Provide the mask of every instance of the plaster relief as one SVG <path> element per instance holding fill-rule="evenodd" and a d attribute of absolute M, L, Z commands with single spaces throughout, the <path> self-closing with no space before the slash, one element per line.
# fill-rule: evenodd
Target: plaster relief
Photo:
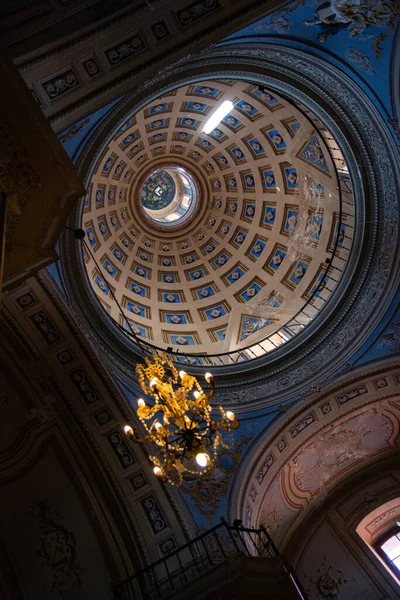
<path fill-rule="evenodd" d="M 371 412 L 366 412 L 350 418 L 316 436 L 312 443 L 299 453 L 294 460 L 294 483 L 300 491 L 309 491 L 314 495 L 331 480 L 343 473 L 356 463 L 379 452 L 390 446 L 389 441 L 393 433 L 393 425 L 389 417 Z"/>

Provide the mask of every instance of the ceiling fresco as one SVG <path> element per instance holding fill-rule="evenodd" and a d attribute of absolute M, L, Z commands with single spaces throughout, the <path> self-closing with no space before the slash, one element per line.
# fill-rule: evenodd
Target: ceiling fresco
<path fill-rule="evenodd" d="M 347 167 L 334 139 L 326 129 L 301 110 L 268 90 L 241 81 L 221 80 L 182 87 L 155 101 L 127 119 L 107 144 L 97 162 L 83 204 L 83 226 L 87 234 L 86 269 L 94 290 L 105 310 L 126 330 L 163 348 L 184 349 L 185 353 L 221 354 L 241 349 L 244 361 L 271 351 L 300 333 L 324 306 L 341 277 L 350 251 L 354 221 L 353 195 Z M 203 134 L 202 129 L 212 111 L 226 99 L 231 99 L 235 107 L 209 135 Z M 197 195 L 197 209 L 185 215 L 193 195 Z M 198 363 L 207 359 L 192 357 Z M 124 312 L 123 317 L 113 295 Z M 150 220 L 144 218 L 143 208 Z"/>
<path fill-rule="evenodd" d="M 235 33 L 222 43 L 237 43 L 262 42 L 287 45 L 295 47 L 306 46 L 308 52 L 323 56 L 324 60 L 340 65 L 345 73 L 357 81 L 383 114 L 398 137 L 398 70 L 396 54 L 398 43 L 400 7 L 396 0 L 369 0 L 362 2 L 355 0 L 329 0 L 325 2 L 319 1 L 294 0 L 269 13 L 263 18 Z"/>
<path fill-rule="evenodd" d="M 261 288 L 256 297 L 268 297 L 269 290 L 284 292 L 294 302 L 298 302 L 315 274 L 314 269 L 332 255 L 326 242 L 336 234 L 350 247 L 353 218 L 352 211 L 344 235 L 333 229 L 333 215 L 337 198 L 330 154 L 339 170 L 341 191 L 352 206 L 351 188 L 344 190 L 341 169 L 347 168 L 327 130 L 318 136 L 303 112 L 270 90 L 256 91 L 249 83 L 218 80 L 201 83 L 202 92 L 193 93 L 194 86 L 188 86 L 157 100 L 126 121 L 105 148 L 92 179 L 83 212 L 83 224 L 90 234 L 86 236 L 99 267 L 86 255 L 88 275 L 101 304 L 118 322 L 119 316 L 107 291 L 113 289 L 144 310 L 141 315 L 128 309 L 125 313 L 141 339 L 171 347 L 171 334 L 177 338 L 193 334 L 194 344 L 181 344 L 182 352 L 220 352 L 232 342 L 240 349 L 263 337 L 269 325 L 252 331 L 242 341 L 236 311 L 244 316 L 254 301 L 240 302 L 234 294 L 254 278 Z M 365 19 L 365 5 L 327 2 L 324 7 L 301 1 L 287 4 L 280 12 L 270 14 L 223 42 L 242 44 L 252 42 L 300 47 L 341 68 L 342 72 L 363 89 L 396 133 L 392 65 L 399 32 L 393 18 L 393 3 L 380 3 L 388 18 L 375 21 L 379 3 L 371 0 L 372 13 Z M 234 465 L 219 471 L 217 487 L 187 498 L 192 513 L 199 526 L 208 527 L 217 514 L 225 514 L 235 485 L 235 469 L 246 460 L 276 422 L 281 423 L 286 412 L 304 404 L 312 394 L 319 394 L 324 387 L 361 365 L 399 355 L 400 313 L 396 296 L 379 327 L 352 358 L 328 378 L 314 381 L 305 392 L 294 392 L 265 409 L 243 410 L 240 430 L 234 434 L 238 452 Z M 180 234 L 166 234 L 148 227 L 142 230 L 135 184 L 155 167 L 182 164 L 197 178 L 203 195 L 209 202 Z M 304 207 L 308 220 L 310 180 L 324 187 L 322 228 L 316 249 L 300 245 L 301 252 L 311 259 L 306 272 L 293 290 L 283 284 L 286 264 L 292 263 L 287 255 L 277 270 L 270 272 L 264 268 L 272 250 L 278 243 L 298 253 L 297 236 L 284 235 L 286 206 Z M 266 454 L 260 468 L 263 484 L 270 485 L 272 473 L 280 456 L 286 453 L 289 440 L 298 439 L 335 408 L 335 402 L 322 400 L 313 415 L 306 414 L 289 430 L 277 440 L 270 457 Z M 78 156 L 88 137 L 111 107 L 104 107 L 58 135 L 70 155 Z M 202 126 L 214 106 L 235 93 L 235 109 L 218 127 L 219 132 L 208 136 L 201 133 Z M 113 373 L 115 380 L 130 407 L 135 408 L 138 391 L 134 382 Z M 219 395 L 237 409 L 243 398 L 240 390 L 222 390 Z M 270 206 L 274 201 L 277 209 L 273 227 L 266 227 L 264 205 Z M 249 255 L 256 235 L 266 244 L 255 261 Z M 245 274 L 229 282 L 230 268 L 238 263 L 246 267 Z M 225 309 L 226 314 L 204 318 L 203 306 L 214 311 L 214 303 Z M 211 262 L 223 250 L 227 255 L 226 267 L 214 269 Z M 219 327 L 228 331 L 233 320 L 236 334 L 221 341 L 216 333 Z M 47 270 L 62 289 L 62 273 L 55 264 Z M 186 273 L 192 265 L 196 271 L 203 269 L 203 276 L 188 280 Z M 268 491 L 280 503 L 281 485 L 275 483 Z M 192 319 L 187 323 L 163 320 L 162 311 L 174 317 Z M 208 283 L 213 296 L 191 296 L 206 287 L 199 284 Z M 256 192 L 245 186 L 248 173 L 253 177 Z M 112 167 L 104 174 L 103 168 L 109 156 L 113 157 Z M 112 252 L 118 247 L 125 256 L 120 261 Z M 297 179 L 291 178 L 286 168 L 296 169 Z M 132 267 L 141 269 L 148 277 L 132 273 Z M 188 267 L 184 257 L 191 254 L 195 260 Z M 235 177 L 236 187 L 230 189 L 228 176 Z M 359 23 L 361 28 L 350 35 L 353 22 Z M 389 378 L 386 385 L 397 385 L 399 379 Z M 248 506 L 252 507 L 254 493 L 250 489 Z M 161 126 L 153 132 L 148 126 L 154 122 Z M 204 249 L 209 243 L 216 245 L 208 254 Z M 160 291 L 172 296 L 173 302 L 161 296 Z M 354 388 L 356 394 L 363 393 L 361 385 Z M 170 265 L 159 263 L 165 258 L 172 261 Z M 132 292 L 130 278 L 139 291 Z M 326 191 L 333 194 L 328 204 Z M 373 390 L 379 386 L 372 382 L 369 387 Z M 263 170 L 273 171 L 264 177 Z M 196 233 L 205 234 L 197 240 Z M 236 233 L 244 237 L 235 240 Z"/>

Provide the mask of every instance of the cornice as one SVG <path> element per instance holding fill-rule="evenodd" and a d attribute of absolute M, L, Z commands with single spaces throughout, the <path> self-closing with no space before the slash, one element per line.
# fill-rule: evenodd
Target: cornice
<path fill-rule="evenodd" d="M 137 107 L 142 106 L 156 96 L 180 84 L 207 78 L 236 77 L 262 83 L 305 104 L 330 128 L 343 147 L 354 179 L 358 222 L 354 249 L 350 258 L 346 280 L 335 293 L 335 302 L 297 338 L 257 362 L 258 371 L 244 372 L 254 365 L 249 363 L 239 365 L 218 376 L 219 401 L 227 405 L 234 405 L 237 412 L 279 403 L 293 396 L 294 391 L 306 395 L 310 386 L 322 385 L 332 373 L 345 363 L 369 336 L 383 316 L 393 297 L 399 281 L 399 257 L 396 251 L 398 235 L 398 211 L 399 161 L 392 138 L 376 108 L 350 78 L 322 60 L 289 48 L 264 45 L 256 47 L 217 49 L 175 66 L 152 80 L 141 84 L 104 119 L 81 153 L 77 166 L 82 177 L 88 177 L 96 156 L 110 131 Z M 72 236 L 65 236 L 62 242 L 63 261 L 70 290 L 79 290 L 79 297 L 74 298 L 74 309 L 81 314 L 83 328 L 91 322 L 92 339 L 109 355 L 113 356 L 123 374 L 132 369 L 132 361 L 136 360 L 134 347 L 110 324 L 108 316 L 93 311 L 94 295 L 88 290 L 82 262 Z M 70 225 L 77 228 L 81 222 L 79 207 L 71 217 Z"/>

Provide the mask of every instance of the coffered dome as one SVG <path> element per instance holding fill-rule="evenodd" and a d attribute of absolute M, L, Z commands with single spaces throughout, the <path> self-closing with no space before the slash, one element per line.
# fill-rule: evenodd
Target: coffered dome
<path fill-rule="evenodd" d="M 241 81 L 225 79 L 198 83 L 178 88 L 129 116 L 108 141 L 97 161 L 83 208 L 83 223 L 90 252 L 85 251 L 84 258 L 89 279 L 102 306 L 125 330 L 158 347 L 180 350 L 191 357 L 180 359 L 199 364 L 226 361 L 225 353 L 235 353 L 236 360 L 248 360 L 269 352 L 299 334 L 328 302 L 344 271 L 351 247 L 354 225 L 354 209 L 351 182 L 344 159 L 329 131 L 308 111 L 264 88 Z M 206 121 L 225 100 L 233 102 L 233 108 L 208 135 L 203 132 Z"/>

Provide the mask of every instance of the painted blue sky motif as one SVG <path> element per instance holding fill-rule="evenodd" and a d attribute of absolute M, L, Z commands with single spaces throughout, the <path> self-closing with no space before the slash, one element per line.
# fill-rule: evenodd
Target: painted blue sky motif
<path fill-rule="evenodd" d="M 149 270 L 141 266 L 137 265 L 135 265 L 134 269 L 134 273 L 140 276 L 145 278 L 149 278 Z"/>
<path fill-rule="evenodd" d="M 207 151 L 207 152 L 214 148 L 213 144 L 210 141 L 206 139 L 202 138 L 198 143 L 199 146 Z"/>
<path fill-rule="evenodd" d="M 240 334 L 240 343 L 246 339 L 250 336 L 273 323 L 273 321 L 266 320 L 260 317 L 256 317 L 245 315 L 242 318 Z"/>
<path fill-rule="evenodd" d="M 208 320 L 213 320 L 221 317 L 226 315 L 227 314 L 225 309 L 223 305 L 222 304 L 208 309 L 203 310 L 205 315 Z"/>
<path fill-rule="evenodd" d="M 286 256 L 286 254 L 283 250 L 279 249 L 276 249 L 276 250 L 268 263 L 268 267 L 274 271 L 277 271 L 281 265 Z"/>
<path fill-rule="evenodd" d="M 250 146 L 250 147 L 252 151 L 256 156 L 259 155 L 265 154 L 265 150 L 260 142 L 257 138 L 248 139 L 246 143 Z"/>
<path fill-rule="evenodd" d="M 323 218 L 322 215 L 312 215 L 307 225 L 307 229 L 309 233 L 310 238 L 316 241 L 319 241 L 321 234 L 323 222 Z"/>
<path fill-rule="evenodd" d="M 317 136 L 313 136 L 305 145 L 303 149 L 300 152 L 298 156 L 305 161 L 327 173 L 329 173 L 329 169 L 325 159 L 323 151 L 319 142 Z"/>
<path fill-rule="evenodd" d="M 213 288 L 210 284 L 210 286 L 206 286 L 203 288 L 196 290 L 195 293 L 197 297 L 197 299 L 201 300 L 212 296 L 216 294 L 215 293 Z"/>
<path fill-rule="evenodd" d="M 201 268 L 190 271 L 189 272 L 189 276 L 191 280 L 197 280 L 204 277 L 205 275 L 205 271 Z"/>
<path fill-rule="evenodd" d="M 230 164 L 229 163 L 227 159 L 223 154 L 213 157 L 220 167 L 223 168 Z"/>
<path fill-rule="evenodd" d="M 207 245 L 203 247 L 204 251 L 208 254 L 214 251 L 217 246 L 216 246 L 215 242 L 211 240 Z"/>
<path fill-rule="evenodd" d="M 126 306 L 129 311 L 137 315 L 137 316 L 144 317 L 146 316 L 144 307 L 141 306 L 134 303 L 130 301 L 128 301 Z"/>
<path fill-rule="evenodd" d="M 165 315 L 165 319 L 167 323 L 177 325 L 182 324 L 186 324 L 188 323 L 187 318 L 185 313 L 168 313 Z"/>
<path fill-rule="evenodd" d="M 306 263 L 302 261 L 298 261 L 291 274 L 289 277 L 289 281 L 296 286 L 301 282 L 303 278 L 307 271 L 309 265 Z"/>
<path fill-rule="evenodd" d="M 136 139 L 136 136 L 134 132 L 130 132 L 120 143 L 120 147 L 121 145 L 124 149 L 130 146 Z"/>
<path fill-rule="evenodd" d="M 95 198 L 95 202 L 97 207 L 100 207 L 104 205 L 104 188 L 98 188 L 96 191 Z"/>
<path fill-rule="evenodd" d="M 194 101 L 188 102 L 186 110 L 202 113 L 204 114 L 207 108 L 207 104 Z"/>
<path fill-rule="evenodd" d="M 185 264 L 190 264 L 198 260 L 197 256 L 194 254 L 188 254 L 183 257 L 183 259 Z"/>
<path fill-rule="evenodd" d="M 263 182 L 264 188 L 267 190 L 271 189 L 272 190 L 276 190 L 276 181 L 274 172 L 271 170 L 263 170 L 262 172 Z"/>
<path fill-rule="evenodd" d="M 103 166 L 102 170 L 102 174 L 104 175 L 108 175 L 116 159 L 114 156 L 109 156 L 111 157 L 108 157 Z"/>
<path fill-rule="evenodd" d="M 284 226 L 284 233 L 290 234 L 294 232 L 297 226 L 298 220 L 298 211 L 294 209 L 288 209 L 287 211 L 286 218 Z"/>
<path fill-rule="evenodd" d="M 255 182 L 254 177 L 252 174 L 248 173 L 243 175 L 242 176 L 243 186 L 245 190 L 251 190 L 255 189 Z"/>
<path fill-rule="evenodd" d="M 227 223 L 222 223 L 222 224 L 217 232 L 224 236 L 230 231 L 231 227 L 231 225 Z"/>
<path fill-rule="evenodd" d="M 276 207 L 274 206 L 266 205 L 265 207 L 263 219 L 263 223 L 267 225 L 271 226 L 275 223 L 276 213 Z"/>
<path fill-rule="evenodd" d="M 189 141 L 191 136 L 192 135 L 187 132 L 183 131 L 177 131 L 179 132 L 175 132 L 174 139 L 178 139 L 185 142 Z"/>
<path fill-rule="evenodd" d="M 235 201 L 229 201 L 227 207 L 227 212 L 234 214 L 237 212 L 238 203 Z"/>
<path fill-rule="evenodd" d="M 168 303 L 180 303 L 181 299 L 179 293 L 169 292 L 163 292 L 162 295 L 162 301 Z"/>
<path fill-rule="evenodd" d="M 276 44 L 293 45 L 303 44 L 309 53 L 320 56 L 343 70 L 359 84 L 381 111 L 380 99 L 387 109 L 391 113 L 389 79 L 391 54 L 394 50 L 398 25 L 396 14 L 397 1 L 389 0 L 383 4 L 380 0 L 370 0 L 364 3 L 352 3 L 350 11 L 349 7 L 350 2 L 342 2 L 338 3 L 333 0 L 300 3 L 295 0 L 283 8 L 272 11 L 262 19 L 235 33 L 219 45 L 235 42 L 240 43 L 244 35 L 246 43 L 272 42 Z M 270 41 L 268 34 L 273 36 Z"/>
<path fill-rule="evenodd" d="M 86 228 L 86 234 L 87 238 L 89 241 L 90 246 L 93 247 L 97 244 L 97 239 L 91 226 L 90 226 Z"/>
<path fill-rule="evenodd" d="M 128 332 L 132 332 L 136 335 L 145 338 L 147 337 L 147 330 L 143 327 L 135 323 L 127 322 L 129 323 L 125 323 L 125 327 Z"/>
<path fill-rule="evenodd" d="M 196 345 L 196 342 L 193 336 L 189 335 L 174 334 L 170 334 L 169 337 L 172 344 L 181 346 L 190 345 Z"/>
<path fill-rule="evenodd" d="M 245 205 L 244 216 L 250 219 L 253 219 L 255 214 L 256 207 L 254 203 L 248 202 L 247 201 Z"/>
<path fill-rule="evenodd" d="M 161 276 L 161 281 L 164 283 L 176 283 L 176 277 L 174 274 L 166 273 L 162 273 Z"/>
<path fill-rule="evenodd" d="M 161 103 L 153 105 L 149 108 L 149 114 L 151 115 L 163 113 L 168 111 L 168 104 L 166 101 L 165 103 Z"/>
<path fill-rule="evenodd" d="M 110 222 L 113 228 L 119 227 L 120 225 L 118 218 L 116 215 L 111 215 L 110 218 Z"/>
<path fill-rule="evenodd" d="M 214 128 L 210 133 L 209 135 L 212 137 L 213 137 L 218 140 L 222 140 L 222 138 L 226 137 L 226 135 L 222 130 L 218 128 Z"/>
<path fill-rule="evenodd" d="M 117 260 L 121 262 L 126 258 L 126 255 L 117 247 L 115 247 L 112 251 L 112 253 Z"/>
<path fill-rule="evenodd" d="M 235 108 L 239 109 L 241 112 L 249 116 L 253 116 L 257 114 L 258 113 L 258 109 L 245 100 L 240 100 L 235 106 Z"/>
<path fill-rule="evenodd" d="M 98 222 L 98 226 L 101 234 L 104 238 L 106 236 L 109 234 L 109 230 L 105 221 L 105 219 L 103 219 Z"/>
<path fill-rule="evenodd" d="M 223 329 L 218 329 L 214 331 L 215 336 L 217 337 L 219 341 L 224 341 L 226 337 L 226 335 L 227 329 L 225 328 Z"/>
<path fill-rule="evenodd" d="M 237 282 L 245 273 L 244 269 L 241 268 L 241 267 L 237 267 L 229 273 L 226 277 L 227 280 L 231 285 Z"/>
<path fill-rule="evenodd" d="M 237 146 L 232 147 L 228 150 L 231 155 L 236 163 L 244 162 L 247 159 L 241 149 Z"/>
<path fill-rule="evenodd" d="M 119 178 L 125 166 L 126 166 L 124 162 L 121 161 L 116 167 L 113 174 L 113 178 Z"/>
<path fill-rule="evenodd" d="M 286 149 L 287 145 L 283 137 L 279 131 L 275 129 L 274 129 L 267 132 L 267 136 L 271 141 L 275 149 L 279 150 Z"/>
<path fill-rule="evenodd" d="M 261 86 L 257 86 L 251 93 L 262 101 L 266 104 L 271 107 L 275 106 L 279 102 L 277 98 L 268 90 L 265 88 Z"/>
<path fill-rule="evenodd" d="M 166 119 L 158 119 L 151 122 L 150 123 L 150 129 L 155 130 L 166 126 Z"/>
<path fill-rule="evenodd" d="M 236 190 L 237 188 L 237 182 L 235 177 L 233 176 L 231 176 L 226 178 L 226 185 L 228 190 Z"/>
<path fill-rule="evenodd" d="M 219 90 L 217 88 L 213 88 L 208 86 L 199 85 L 194 88 L 194 93 L 210 97 L 215 97 L 218 93 Z"/>
<path fill-rule="evenodd" d="M 238 245 L 242 245 L 245 240 L 247 236 L 247 233 L 241 230 L 240 230 L 236 232 L 233 242 Z"/>
<path fill-rule="evenodd" d="M 219 268 L 226 264 L 229 260 L 230 256 L 225 253 L 221 253 L 219 256 L 212 260 L 212 262 L 216 268 Z"/>
<path fill-rule="evenodd" d="M 111 264 L 109 260 L 105 260 L 103 263 L 103 267 L 107 274 L 114 278 L 116 278 L 115 277 L 117 273 L 117 269 Z"/>
<path fill-rule="evenodd" d="M 250 251 L 250 255 L 257 259 L 258 258 L 260 257 L 262 253 L 266 246 L 266 244 L 263 240 L 257 239 L 256 239 Z"/>
<path fill-rule="evenodd" d="M 251 301 L 261 290 L 262 289 L 260 285 L 256 282 L 254 282 L 245 290 L 238 295 L 246 302 Z"/>
<path fill-rule="evenodd" d="M 297 172 L 296 168 L 292 167 L 288 167 L 284 168 L 284 173 L 286 182 L 286 186 L 288 190 L 294 190 L 296 189 L 298 185 L 297 180 L 298 179 Z"/>
<path fill-rule="evenodd" d="M 195 119 L 191 118 L 187 118 L 183 117 L 185 118 L 180 119 L 178 123 L 177 124 L 178 126 L 187 127 L 191 128 L 191 129 L 196 127 L 196 124 L 199 122 Z"/>
<path fill-rule="evenodd" d="M 133 293 L 137 294 L 142 297 L 146 297 L 146 288 L 145 288 L 137 283 L 135 282 L 131 282 L 130 287 L 130 291 L 135 292 Z"/>
<path fill-rule="evenodd" d="M 235 131 L 241 125 L 241 121 L 237 118 L 230 114 L 223 118 L 222 122 Z"/>
<path fill-rule="evenodd" d="M 292 122 L 294 123 L 290 123 L 289 126 L 293 133 L 296 134 L 300 127 L 300 123 L 298 122 Z"/>
<path fill-rule="evenodd" d="M 106 282 L 99 276 L 97 274 L 95 278 L 95 283 L 99 288 L 106 296 L 110 295 L 110 289 Z"/>

